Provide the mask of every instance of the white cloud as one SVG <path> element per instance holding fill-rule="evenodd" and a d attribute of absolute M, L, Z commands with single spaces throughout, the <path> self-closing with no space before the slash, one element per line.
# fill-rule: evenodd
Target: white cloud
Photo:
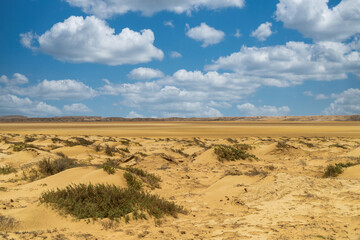
<path fill-rule="evenodd" d="M 239 111 L 243 116 L 285 116 L 290 112 L 290 108 L 288 106 L 278 107 L 280 108 L 273 106 L 267 106 L 265 105 L 261 107 L 257 107 L 250 103 L 246 103 L 241 105 L 237 105 L 237 108 Z"/>
<path fill-rule="evenodd" d="M 235 74 L 211 72 L 204 73 L 200 71 L 189 71 L 182 69 L 170 76 L 166 76 L 155 81 L 120 84 L 106 84 L 99 90 L 102 95 L 119 95 L 123 97 L 122 105 L 142 110 L 146 110 L 150 114 L 164 117 L 175 116 L 198 117 L 209 117 L 222 116 L 222 114 L 217 108 L 225 107 L 229 108 L 233 102 L 245 98 L 254 92 L 261 85 L 249 79 L 245 78 L 240 78 Z"/>
<path fill-rule="evenodd" d="M 15 73 L 14 72 L 13 77 L 10 82 L 10 83 L 18 85 L 23 84 L 29 83 L 28 82 L 28 78 L 26 76 L 19 73 Z"/>
<path fill-rule="evenodd" d="M 74 80 L 67 79 L 65 80 L 45 80 L 41 82 L 37 85 L 26 88 L 16 88 L 8 90 L 19 95 L 28 96 L 43 99 L 51 100 L 74 99 L 78 100 L 90 98 L 95 97 L 97 94 L 95 90 L 81 82 Z"/>
<path fill-rule="evenodd" d="M 311 91 L 306 91 L 302 93 L 306 96 L 313 97 L 316 99 L 314 100 L 324 100 L 330 98 L 324 94 L 318 94 L 314 95 Z"/>
<path fill-rule="evenodd" d="M 346 79 L 348 72 L 360 76 L 360 55 L 358 41 L 356 41 L 348 44 L 329 42 L 318 42 L 314 44 L 308 44 L 301 42 L 289 42 L 284 45 L 256 48 L 258 47 L 249 47 L 243 46 L 240 51 L 225 57 L 221 57 L 212 64 L 204 67 L 207 70 L 230 70 L 246 78 L 252 78 L 256 81 L 264 85 L 283 87 L 299 84 L 306 80 L 329 81 L 333 80 Z"/>
<path fill-rule="evenodd" d="M 302 93 L 306 96 L 310 96 L 310 97 L 314 96 L 312 92 L 310 91 L 306 91 Z"/>
<path fill-rule="evenodd" d="M 56 116 L 61 114 L 61 111 L 57 108 L 40 101 L 41 102 L 35 102 L 27 98 L 20 98 L 14 95 L 7 94 L 0 96 L 0 111 L 1 115 L 14 115 L 12 114 L 20 115 L 24 115 L 32 117 L 49 116 Z"/>
<path fill-rule="evenodd" d="M 133 1 L 123 0 L 66 0 L 69 4 L 73 6 L 80 7 L 85 13 L 94 15 L 103 18 L 108 18 L 114 15 L 124 14 L 130 11 L 135 12 L 140 12 L 144 15 L 149 16 L 157 12 L 166 10 L 180 14 L 184 12 L 190 14 L 191 12 L 200 8 L 215 9 L 219 9 L 223 8 L 232 7 L 242 8 L 244 5 L 244 0 L 225 0 L 227 1 L 219 0 L 184 0 L 180 1 L 176 0 L 156 1 L 132 0 Z"/>
<path fill-rule="evenodd" d="M 164 21 L 164 25 L 167 26 L 172 27 L 170 28 L 174 28 L 175 27 L 172 21 Z"/>
<path fill-rule="evenodd" d="M 0 78 L 0 83 L 7 84 L 9 81 L 8 77 L 6 75 L 2 75 Z"/>
<path fill-rule="evenodd" d="M 277 19 L 278 20 L 283 22 L 285 27 L 288 28 L 295 29 L 302 33 L 304 36 L 312 38 L 316 40 L 331 40 L 335 41 L 344 40 L 360 32 L 360 0 L 343 0 L 336 6 L 331 9 L 327 5 L 329 0 L 281 0 L 277 5 L 277 9 L 275 14 Z"/>
<path fill-rule="evenodd" d="M 129 114 L 125 117 L 128 118 L 143 118 L 144 116 L 135 112 L 136 111 L 133 111 L 129 112 Z"/>
<path fill-rule="evenodd" d="M 329 98 L 325 95 L 323 94 L 319 94 L 315 96 L 315 99 L 318 100 L 324 100 Z"/>
<path fill-rule="evenodd" d="M 140 32 L 133 31 L 128 28 L 124 28 L 119 34 L 115 34 L 115 30 L 109 27 L 106 22 L 93 16 L 89 16 L 85 18 L 81 17 L 71 16 L 63 22 L 57 23 L 49 30 L 40 36 L 36 36 L 27 34 L 21 34 L 23 45 L 30 48 L 34 51 L 38 51 L 50 55 L 59 60 L 80 63 L 98 63 L 111 65 L 134 64 L 148 62 L 154 59 L 162 60 L 164 55 L 162 51 L 153 45 L 154 39 L 154 34 L 149 28 Z M 35 41 L 38 43 L 39 46 L 27 44 Z"/>
<path fill-rule="evenodd" d="M 234 36 L 238 38 L 242 36 L 242 35 L 239 29 L 236 29 L 236 31 L 234 35 Z"/>
<path fill-rule="evenodd" d="M 63 111 L 66 113 L 71 114 L 75 113 L 76 115 L 80 115 L 84 113 L 88 113 L 93 111 L 85 105 L 81 103 L 74 103 L 70 105 L 66 105 L 63 107 Z"/>
<path fill-rule="evenodd" d="M 25 75 L 18 73 L 14 73 L 12 78 L 10 80 L 6 75 L 2 75 L 0 78 L 0 83 L 3 83 L 9 85 L 20 85 L 28 83 L 28 79 Z"/>
<path fill-rule="evenodd" d="M 351 88 L 339 94 L 333 94 L 332 97 L 336 98 L 335 101 L 330 104 L 323 112 L 324 114 L 329 115 L 356 115 L 360 114 L 360 89 L 355 89 Z"/>
<path fill-rule="evenodd" d="M 147 68 L 141 67 L 139 68 L 133 69 L 128 75 L 129 78 L 139 80 L 147 80 L 156 78 L 160 78 L 164 76 L 164 73 L 161 71 L 157 69 Z"/>
<path fill-rule="evenodd" d="M 272 35 L 271 26 L 272 28 L 272 23 L 268 22 L 261 24 L 256 30 L 251 33 L 252 38 L 253 37 L 255 37 L 260 41 L 265 41 L 268 37 Z"/>
<path fill-rule="evenodd" d="M 35 41 L 38 37 L 37 35 L 32 33 L 33 32 L 28 32 L 26 33 L 20 34 L 20 41 L 23 46 L 31 49 L 33 48 L 33 43 L 34 45 Z"/>
<path fill-rule="evenodd" d="M 170 51 L 170 57 L 173 58 L 181 58 L 182 57 L 181 53 L 180 53 L 176 51 L 172 51 L 171 53 Z"/>
<path fill-rule="evenodd" d="M 187 36 L 197 41 L 203 42 L 202 47 L 206 47 L 210 45 L 218 44 L 219 43 L 224 39 L 225 35 L 225 33 L 221 31 L 209 26 L 205 23 L 203 22 L 198 26 L 193 28 L 189 28 L 187 32 L 186 33 Z"/>

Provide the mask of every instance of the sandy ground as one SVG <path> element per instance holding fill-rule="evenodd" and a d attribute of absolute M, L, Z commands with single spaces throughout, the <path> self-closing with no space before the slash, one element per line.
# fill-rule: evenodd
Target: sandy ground
<path fill-rule="evenodd" d="M 258 123 L 246 125 L 235 123 L 198 124 L 150 123 L 132 123 L 127 125 L 86 124 L 50 124 L 0 124 L 0 166 L 10 165 L 17 169 L 16 173 L 0 176 L 0 215 L 14 218 L 17 224 L 0 232 L 0 239 L 187 239 L 360 239 L 360 165 L 349 167 L 336 178 L 322 178 L 328 164 L 358 162 L 360 157 L 360 124 L 353 123 L 301 124 L 291 123 L 279 126 L 273 123 L 262 127 Z M 122 165 L 144 169 L 161 177 L 161 189 L 148 190 L 187 208 L 189 214 L 179 214 L 178 218 L 166 217 L 157 223 L 153 218 L 138 221 L 132 220 L 127 224 L 122 220 L 111 229 L 106 229 L 106 220 L 91 221 L 77 220 L 70 216 L 65 216 L 39 202 L 40 193 L 49 189 L 62 188 L 72 183 L 107 183 L 127 187 L 120 169 L 113 176 L 96 167 L 108 158 L 116 159 L 129 157 L 134 154 L 138 157 Z M 56 159 L 58 151 L 87 164 L 87 166 L 72 168 L 51 176 L 34 181 L 24 180 L 22 172 L 34 166 L 44 158 Z M 214 144 L 233 145 L 237 142 L 252 145 L 250 153 L 256 155 L 258 160 L 240 160 L 232 162 L 219 162 L 214 152 Z M 65 146 L 63 142 L 53 142 L 53 138 L 68 140 L 79 136 L 95 142 L 88 146 Z M 128 153 L 117 153 L 110 158 L 102 151 L 96 151 L 96 145 L 130 149 Z M 27 139 L 36 147 L 16 152 L 11 146 Z M 170 156 L 174 161 L 164 160 L 162 153 Z M 281 147 L 280 143 L 286 143 L 286 147 Z M 84 125 L 91 126 L 88 130 Z"/>
<path fill-rule="evenodd" d="M 119 137 L 218 137 L 225 138 L 229 137 L 268 136 L 329 136 L 345 136 L 360 137 L 360 122 L 343 121 L 331 121 L 327 122 L 311 121 L 292 122 L 278 121 L 253 121 L 249 122 L 239 121 L 212 122 L 196 121 L 182 121 L 180 122 L 114 122 L 106 123 L 102 122 L 94 123 L 7 123 L 0 123 L 0 133 L 39 134 L 53 134 L 66 136 L 67 135 L 77 136 L 82 135 L 95 135 Z"/>

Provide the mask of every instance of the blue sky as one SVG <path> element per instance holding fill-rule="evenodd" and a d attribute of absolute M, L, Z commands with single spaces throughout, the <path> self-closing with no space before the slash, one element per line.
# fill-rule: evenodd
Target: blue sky
<path fill-rule="evenodd" d="M 132 117 L 198 117 L 280 115 L 339 115 L 360 114 L 360 0 L 250 0 L 186 0 L 182 1 L 168 0 L 129 0 L 1 0 L 0 7 L 0 115 L 24 115 L 32 117 L 43 117 L 77 115 Z"/>

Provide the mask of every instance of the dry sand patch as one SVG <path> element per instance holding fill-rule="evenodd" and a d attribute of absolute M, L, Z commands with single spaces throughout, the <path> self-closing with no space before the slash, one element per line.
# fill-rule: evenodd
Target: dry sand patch
<path fill-rule="evenodd" d="M 333 136 L 256 136 L 215 138 L 210 136 L 198 138 L 172 136 L 168 137 L 151 137 L 84 135 L 67 135 L 56 136 L 47 131 L 46 135 L 35 134 L 31 140 L 24 134 L 2 133 L 0 137 L 0 167 L 11 166 L 18 171 L 0 175 L 0 215 L 7 219 L 14 219 L 16 223 L 1 231 L 0 239 L 113 239 L 117 238 L 130 239 L 331 239 L 357 239 L 360 235 L 360 165 L 346 167 L 337 177 L 323 178 L 328 165 L 355 163 L 360 163 L 360 141 L 359 137 Z M 110 183 L 122 188 L 129 187 L 123 175 L 129 165 L 161 177 L 160 188 L 152 189 L 146 182 L 142 182 L 144 190 L 160 196 L 187 209 L 187 214 L 178 214 L 177 218 L 166 216 L 157 220 L 151 216 L 146 220 L 130 220 L 127 224 L 122 217 L 118 223 L 105 219 L 91 220 L 92 219 L 78 220 L 71 216 L 65 216 L 50 207 L 40 203 L 39 198 L 42 192 L 50 189 L 63 188 L 72 183 Z M 79 165 L 44 178 L 24 179 L 23 171 L 27 173 L 44 159 L 55 160 L 64 157 L 61 153 L 72 159 L 76 160 Z M 231 161 L 219 161 L 214 149 L 217 145 L 232 146 L 243 144 L 253 147 L 246 152 L 257 157 Z M 123 169 L 115 169 L 115 174 L 109 174 L 99 167 L 105 162 L 116 163 Z M 66 146 L 66 141 L 76 137 L 91 141 L 89 145 Z M 112 155 L 106 153 L 106 146 L 112 147 Z M 17 150 L 13 145 L 27 143 Z"/>

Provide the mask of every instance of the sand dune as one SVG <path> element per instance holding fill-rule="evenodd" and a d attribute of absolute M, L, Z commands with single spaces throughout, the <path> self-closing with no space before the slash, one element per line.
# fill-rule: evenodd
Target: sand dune
<path fill-rule="evenodd" d="M 168 138 L 150 137 L 116 137 L 119 133 L 110 133 L 104 137 L 99 134 L 82 136 L 83 139 L 91 141 L 89 145 L 66 146 L 65 141 L 73 139 L 78 135 L 61 135 L 60 140 L 56 140 L 55 129 L 47 129 L 46 135 L 37 134 L 30 140 L 23 134 L 29 130 L 19 129 L 19 134 L 5 133 L 0 134 L 0 168 L 9 165 L 16 169 L 17 173 L 0 174 L 0 215 L 14 219 L 17 223 L 0 231 L 0 239 L 192 239 L 358 239 L 360 235 L 360 164 L 360 140 L 356 136 L 358 127 L 344 125 L 325 137 L 314 134 L 310 137 L 305 136 L 306 132 L 298 132 L 294 135 L 248 136 L 232 138 L 215 138 L 213 135 L 194 139 L 185 137 L 186 133 L 180 138 L 176 132 Z M 160 189 L 152 189 L 143 182 L 145 190 L 181 205 L 187 210 L 187 214 L 179 214 L 177 218 L 169 216 L 156 221 L 151 216 L 146 220 L 131 220 L 128 224 L 122 219 L 111 228 L 107 227 L 110 222 L 106 218 L 94 221 L 90 219 L 78 220 L 69 215 L 62 215 L 59 211 L 39 202 L 40 195 L 45 191 L 81 183 L 101 183 L 112 184 L 124 188 L 129 187 L 123 175 L 125 170 L 119 169 L 113 174 L 109 174 L 99 167 L 108 159 L 118 162 L 122 168 L 132 166 L 157 175 L 161 178 Z M 39 162 L 45 159 L 55 160 L 64 155 L 76 160 L 80 165 L 43 178 L 25 179 L 23 172 L 29 175 L 32 168 L 37 168 Z M 214 150 L 218 144 L 229 146 L 244 144 L 253 148 L 246 151 L 257 158 L 220 162 Z M 342 173 L 335 177 L 322 178 L 329 164 L 353 163 L 353 166 L 344 167 Z M 354 129 L 352 138 L 347 135 L 333 136 L 340 128 Z M 24 150 L 15 151 L 14 145 L 26 143 Z M 110 155 L 105 152 L 106 146 L 112 147 L 114 153 Z"/>

